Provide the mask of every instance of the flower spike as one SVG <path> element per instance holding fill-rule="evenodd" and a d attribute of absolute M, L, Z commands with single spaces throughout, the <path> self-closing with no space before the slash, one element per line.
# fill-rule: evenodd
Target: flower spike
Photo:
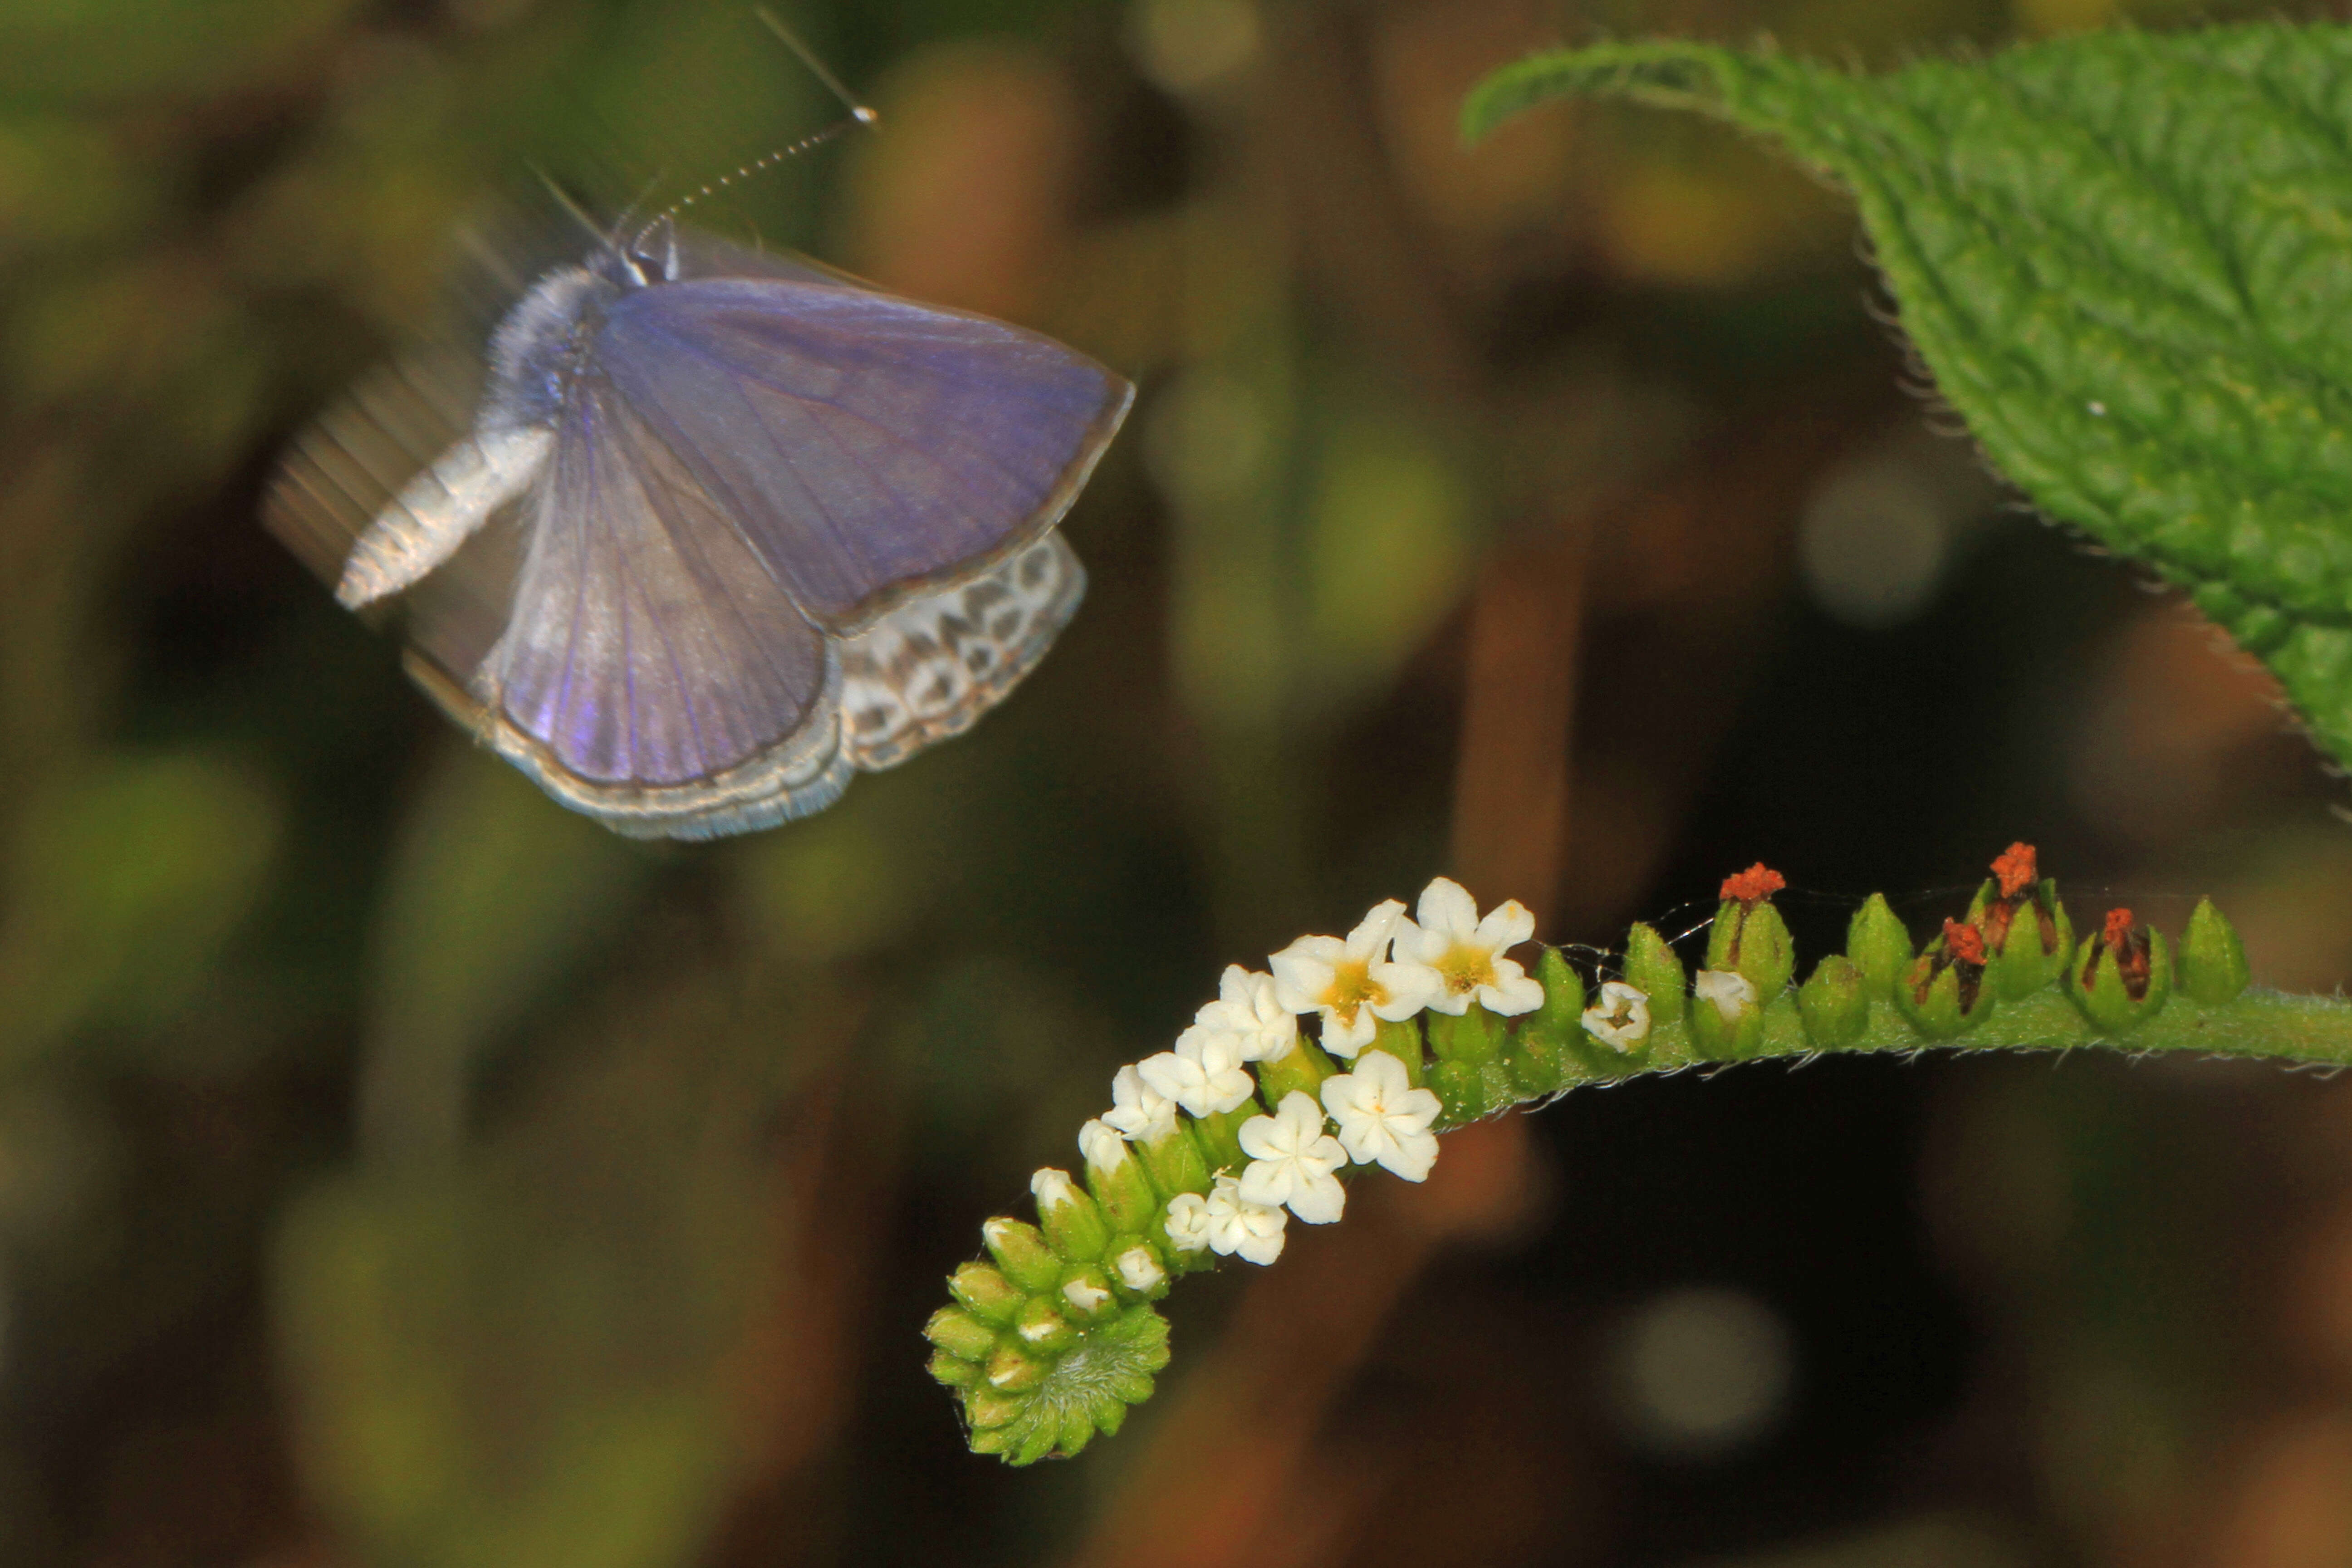
<path fill-rule="evenodd" d="M 1572 1087 L 1693 1066 L 1826 1052 L 1974 1048 L 2063 1048 L 2128 1038 L 2131 1049 L 2262 1052 L 2352 1064 L 2352 1003 L 2251 991 L 2242 944 L 2210 901 L 2197 906 L 2176 963 L 2166 937 L 2118 909 L 2079 948 L 2031 846 L 2015 843 L 1998 859 L 1972 905 L 1915 956 L 1908 933 L 1883 897 L 1873 894 L 1852 919 L 1846 953 L 1826 956 L 1799 988 L 1787 930 L 1770 901 L 1785 880 L 1760 863 L 1725 880 L 1706 959 L 1695 975 L 1654 927 L 1630 929 L 1620 978 L 1589 984 L 1559 949 L 1540 948 L 1526 964 L 1505 954 L 1530 940 L 1534 916 L 1514 901 L 1481 913 L 1468 890 L 1442 877 L 1424 889 L 1412 919 L 1398 900 L 1378 904 L 1346 938 L 1304 937 L 1271 957 L 1270 974 L 1231 966 L 1172 1047 L 1117 1070 L 1110 1107 L 1077 1132 L 1082 1176 L 1047 1166 L 1033 1177 L 1035 1223 L 1001 1215 L 981 1227 L 986 1259 L 965 1263 L 946 1281 L 950 1301 L 926 1323 L 930 1373 L 959 1399 L 972 1449 L 1018 1464 L 1074 1453 L 1118 1429 L 1168 1362 L 1168 1324 L 1156 1305 L 1180 1278 L 1233 1259 L 1266 1267 L 1285 1252 L 1289 1225 L 1340 1222 L 1349 1182 L 1379 1169 L 1412 1183 L 1430 1176 L 1445 1131 L 1512 1106 L 1538 1104 Z"/>

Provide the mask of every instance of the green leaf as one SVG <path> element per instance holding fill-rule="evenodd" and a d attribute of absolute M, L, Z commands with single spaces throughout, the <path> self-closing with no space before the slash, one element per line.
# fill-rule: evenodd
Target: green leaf
<path fill-rule="evenodd" d="M 2188 587 L 2197 605 L 2271 666 L 2327 751 L 2352 763 L 2352 27 L 2257 24 L 2159 36 L 2121 31 L 2064 38 L 1970 62 L 1927 61 L 1871 78 L 1777 55 L 1659 41 L 1546 53 L 1496 72 L 1465 103 L 1465 133 L 1475 139 L 1524 107 L 1566 95 L 1602 94 L 1708 112 L 1769 137 L 1853 196 L 1906 330 L 1940 388 L 1995 463 L 2050 515 Z"/>

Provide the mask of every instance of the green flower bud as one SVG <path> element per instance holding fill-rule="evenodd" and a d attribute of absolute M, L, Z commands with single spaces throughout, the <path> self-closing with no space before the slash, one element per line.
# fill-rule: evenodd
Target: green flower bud
<path fill-rule="evenodd" d="M 1513 1102 L 1508 1077 L 1499 1063 L 1442 1059 L 1432 1066 L 1428 1075 L 1428 1087 L 1435 1093 L 1444 1108 L 1441 1119 L 1442 1125 L 1459 1125 L 1477 1121 Z"/>
<path fill-rule="evenodd" d="M 1160 1194 L 1171 1196 L 1182 1192 L 1207 1193 L 1212 1185 L 1212 1171 L 1199 1145 L 1181 1118 L 1176 1126 L 1160 1137 L 1131 1145 Z"/>
<path fill-rule="evenodd" d="M 2250 982 L 2250 972 L 2242 942 L 2234 929 L 2209 900 L 2201 900 L 2189 919 L 2179 958 L 2180 989 L 2192 1000 L 2205 1006 L 2220 1006 L 2236 999 Z"/>
<path fill-rule="evenodd" d="M 993 1266 L 971 1261 L 959 1268 L 947 1282 L 950 1295 L 974 1317 L 986 1323 L 1001 1326 L 1009 1325 L 1028 1297 Z"/>
<path fill-rule="evenodd" d="M 1262 1098 L 1269 1109 L 1278 1106 L 1289 1092 L 1298 1091 L 1318 1100 L 1321 1082 L 1339 1070 L 1321 1049 L 1302 1033 L 1297 1037 L 1291 1049 L 1276 1060 L 1255 1064 Z M 1410 1023 L 1399 1025 L 1379 1020 L 1374 1047 L 1398 1054 L 1417 1084 L 1421 1050 L 1420 1037 Z M 1387 1042 L 1391 1030 L 1412 1032 L 1411 1047 Z"/>
<path fill-rule="evenodd" d="M 1762 1045 L 1764 1019 L 1756 983 L 1736 970 L 1702 969 L 1695 981 L 1687 1021 L 1694 1050 L 1705 1059 L 1735 1061 L 1751 1058 Z"/>
<path fill-rule="evenodd" d="M 1580 1016 L 1585 1005 L 1585 989 L 1580 975 L 1557 949 L 1545 947 L 1533 971 L 1546 995 L 1543 1006 L 1519 1019 L 1506 1043 L 1504 1060 L 1511 1083 L 1521 1098 L 1530 1098 L 1554 1092 L 1566 1083 L 1571 1039 L 1582 1035 Z"/>
<path fill-rule="evenodd" d="M 997 1331 L 968 1312 L 953 1308 L 943 1308 L 935 1312 L 923 1329 L 924 1336 L 944 1353 L 971 1363 L 982 1363 L 994 1350 Z"/>
<path fill-rule="evenodd" d="M 1144 1167 L 1126 1141 L 1109 1127 L 1098 1121 L 1088 1123 L 1079 1140 L 1086 1157 L 1086 1183 L 1108 1225 L 1116 1231 L 1141 1231 L 1157 1211 L 1161 1200 Z"/>
<path fill-rule="evenodd" d="M 1866 1031 L 1869 1014 L 1868 984 L 1859 965 L 1844 955 L 1831 955 L 1823 959 L 1799 991 L 1797 1000 L 1800 1017 L 1810 1043 L 1820 1048 L 1833 1049 L 1857 1043 Z"/>
<path fill-rule="evenodd" d="M 1899 983 L 1912 964 L 1914 951 L 1906 931 L 1882 894 L 1873 893 L 1849 923 L 1846 954 L 1863 973 L 1866 996 L 1873 1000 L 1891 1000 L 1895 995 Z"/>
<path fill-rule="evenodd" d="M 1974 1027 L 1991 1016 L 1995 1004 L 1994 992 L 1984 981 L 1984 948 L 1980 931 L 1963 923 L 1947 920 L 1943 932 L 1915 961 L 1894 993 L 1897 1008 L 1917 1032 L 1930 1040 L 1951 1039 Z"/>
<path fill-rule="evenodd" d="M 1109 1278 L 1099 1264 L 1087 1263 L 1074 1266 L 1066 1272 L 1061 1288 L 1055 1294 L 1057 1308 L 1074 1320 L 1081 1321 L 1101 1318 L 1115 1310 L 1118 1303 Z"/>
<path fill-rule="evenodd" d="M 1076 1342 L 1076 1333 L 1052 1297 L 1042 1295 L 1032 1299 L 1017 1314 L 1012 1331 L 1020 1347 L 1032 1354 L 1055 1355 Z"/>
<path fill-rule="evenodd" d="M 1030 1402 L 1016 1395 L 1000 1391 L 982 1384 L 967 1391 L 965 1405 L 967 1418 L 977 1434 L 1001 1427 L 1012 1422 L 1028 1407 Z M 982 1437 L 975 1436 L 972 1446 L 976 1452 L 995 1451 L 993 1447 L 982 1447 Z"/>
<path fill-rule="evenodd" d="M 1019 1394 L 1033 1389 L 1042 1383 L 1050 1368 L 1050 1363 L 1010 1344 L 1000 1344 L 984 1365 L 985 1381 L 991 1389 L 1006 1394 Z"/>
<path fill-rule="evenodd" d="M 1499 1057 L 1503 1045 L 1505 1026 L 1501 1020 L 1474 1001 L 1460 1016 L 1432 1011 L 1426 1015 L 1428 1038 L 1431 1049 L 1440 1060 L 1483 1064 Z"/>
<path fill-rule="evenodd" d="M 2172 966 L 2169 950 L 2161 933 L 2134 921 L 2128 909 L 2110 910 L 2100 932 L 2084 938 L 2070 968 L 2065 992 L 2095 1030 L 2107 1037 L 2124 1037 L 2162 1010 L 2172 987 Z"/>
<path fill-rule="evenodd" d="M 1705 966 L 1706 970 L 1738 973 L 1756 985 L 1760 1002 L 1768 1005 L 1788 985 L 1796 967 L 1793 942 L 1784 921 L 1769 899 L 1785 886 L 1784 879 L 1760 863 L 1727 879 L 1721 887 L 1721 903 L 1711 931 Z"/>
<path fill-rule="evenodd" d="M 1586 1004 L 1586 989 L 1580 975 L 1558 948 L 1544 946 L 1533 972 L 1546 996 L 1541 1007 L 1518 1020 L 1517 1035 L 1520 1039 L 1557 1046 L 1567 1044 L 1581 1032 L 1580 1016 Z"/>
<path fill-rule="evenodd" d="M 1625 981 L 1645 994 L 1653 1029 L 1679 1021 L 1685 1013 L 1685 971 L 1680 958 L 1651 925 L 1637 922 L 1630 929 L 1624 972 Z"/>
<path fill-rule="evenodd" d="M 1047 1290 L 1058 1282 L 1066 1259 L 1056 1255 L 1038 1228 L 1018 1220 L 1001 1216 L 983 1223 L 983 1243 L 1003 1274 L 1026 1292 Z"/>
<path fill-rule="evenodd" d="M 929 1373 L 939 1382 L 950 1387 L 961 1389 L 970 1387 L 981 1380 L 982 1373 L 982 1367 L 973 1362 L 961 1359 L 941 1349 L 934 1352 L 928 1364 Z"/>
<path fill-rule="evenodd" d="M 1212 1171 L 1227 1170 L 1238 1172 L 1248 1164 L 1248 1157 L 1238 1142 L 1239 1127 L 1263 1111 L 1256 1100 L 1246 1100 L 1234 1110 L 1195 1120 L 1192 1131 Z"/>
<path fill-rule="evenodd" d="M 1109 1228 L 1095 1201 L 1063 1171 L 1045 1167 L 1034 1173 L 1031 1188 L 1036 1202 L 1045 1237 L 1060 1258 L 1070 1262 L 1090 1262 L 1099 1258 L 1109 1237 Z"/>

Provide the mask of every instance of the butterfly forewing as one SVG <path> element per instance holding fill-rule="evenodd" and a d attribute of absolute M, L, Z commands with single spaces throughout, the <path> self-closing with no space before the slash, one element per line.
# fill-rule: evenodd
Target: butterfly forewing
<path fill-rule="evenodd" d="M 990 571 L 1055 522 L 1067 508 L 1125 411 L 1132 388 L 1093 362 L 1020 329 L 840 284 L 711 277 L 638 289 L 614 303 L 596 339 L 595 358 L 633 409 L 732 516 L 754 549 L 812 620 L 838 634 L 861 630 L 898 605 Z"/>

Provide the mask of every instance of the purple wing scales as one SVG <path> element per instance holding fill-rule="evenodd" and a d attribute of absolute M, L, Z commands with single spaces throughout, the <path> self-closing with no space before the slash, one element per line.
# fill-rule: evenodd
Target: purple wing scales
<path fill-rule="evenodd" d="M 586 377 L 567 406 L 546 473 L 530 499 L 530 545 L 516 583 L 512 616 L 474 680 L 495 744 L 562 799 L 625 832 L 689 837 L 745 830 L 819 808 L 839 793 L 850 767 L 838 744 L 838 663 L 825 637 L 797 611 L 713 502 L 608 388 Z"/>
<path fill-rule="evenodd" d="M 627 403 L 733 517 L 770 570 L 810 617 L 834 634 L 856 634 L 903 603 L 987 572 L 1054 525 L 1074 499 L 1129 405 L 1132 387 L 1097 364 L 1039 336 L 991 320 L 924 307 L 844 284 L 708 277 L 643 289 L 614 301 L 597 337 L 596 357 Z"/>

